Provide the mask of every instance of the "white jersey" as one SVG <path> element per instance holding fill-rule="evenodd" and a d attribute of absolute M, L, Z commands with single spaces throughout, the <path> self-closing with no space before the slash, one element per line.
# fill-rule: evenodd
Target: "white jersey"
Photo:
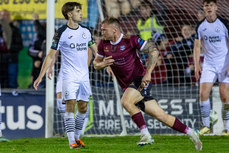
<path fill-rule="evenodd" d="M 94 44 L 92 38 L 90 31 L 86 28 L 79 25 L 77 29 L 73 29 L 65 25 L 58 29 L 58 30 L 53 39 L 53 40 L 51 48 L 55 50 L 60 50 L 62 55 L 61 54 L 62 58 L 61 64 L 63 75 L 63 80 L 71 80 L 75 82 L 89 81 L 88 59 L 88 45 L 89 47 Z"/>
<path fill-rule="evenodd" d="M 213 22 L 208 22 L 207 19 L 205 19 L 198 24 L 196 31 L 197 29 L 197 39 L 201 40 L 203 48 L 204 54 L 204 65 L 210 65 L 215 67 L 217 65 L 221 65 L 229 62 L 229 51 L 228 40 L 229 26 L 229 22 L 219 17 Z"/>

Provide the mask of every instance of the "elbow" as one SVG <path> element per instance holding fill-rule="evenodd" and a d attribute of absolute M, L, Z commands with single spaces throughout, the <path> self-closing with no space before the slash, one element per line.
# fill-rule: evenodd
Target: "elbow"
<path fill-rule="evenodd" d="M 95 70 L 98 70 L 99 68 L 97 64 L 97 62 L 93 61 L 93 66 Z"/>

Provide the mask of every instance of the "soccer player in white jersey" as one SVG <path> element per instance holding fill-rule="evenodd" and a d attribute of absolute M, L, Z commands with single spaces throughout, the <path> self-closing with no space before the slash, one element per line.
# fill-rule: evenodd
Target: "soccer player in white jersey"
<path fill-rule="evenodd" d="M 59 72 L 57 77 L 56 88 L 56 95 L 57 107 L 61 116 L 61 117 L 64 121 L 64 116 L 66 108 L 65 105 L 66 107 L 64 100 L 63 102 L 62 87 L 62 83 L 63 77 L 61 63 L 60 66 Z M 52 61 L 52 64 L 50 66 L 47 74 L 49 79 L 51 80 L 51 78 L 53 74 L 53 67 L 59 55 L 59 51 L 57 51 L 55 56 L 57 57 Z M 81 138 L 84 135 L 84 131 L 86 127 L 89 115 L 89 106 L 88 104 L 86 115 L 81 133 Z M 92 52 L 89 48 L 88 50 L 88 66 L 90 65 L 92 58 Z M 64 101 L 64 105 L 63 103 Z"/>
<path fill-rule="evenodd" d="M 63 81 L 62 85 L 63 97 L 65 101 L 66 105 L 66 111 L 64 116 L 65 124 L 69 142 L 69 148 L 78 148 L 81 146 L 85 146 L 80 139 L 80 134 L 86 114 L 88 101 L 91 94 L 90 82 L 89 81 L 88 58 L 88 48 L 89 46 L 95 56 L 96 54 L 97 48 L 92 39 L 90 31 L 78 24 L 82 19 L 81 3 L 73 2 L 68 2 L 63 5 L 62 9 L 62 13 L 64 17 L 68 20 L 67 24 L 59 28 L 53 39 L 52 45 L 50 50 L 44 61 L 41 71 L 37 79 L 34 83 L 34 87 L 37 91 L 37 86 L 38 86 L 50 65 L 55 57 L 56 52 L 60 49 L 62 56 L 62 61 Z M 74 110 L 76 102 L 78 107 L 78 112 L 74 120 Z"/>
<path fill-rule="evenodd" d="M 201 112 L 203 127 L 200 131 L 200 134 L 206 134 L 210 133 L 210 121 L 209 117 L 210 111 L 210 102 L 209 100 L 210 92 L 217 78 L 219 82 L 219 88 L 220 96 L 222 103 L 222 115 L 224 123 L 224 130 L 222 131 L 222 135 L 229 135 L 229 46 L 228 39 L 229 27 L 229 22 L 217 16 L 216 12 L 217 10 L 217 0 L 203 0 L 203 7 L 205 14 L 206 18 L 199 23 L 197 27 L 197 36 L 195 40 L 194 51 L 195 72 L 195 76 L 198 81 L 200 77 L 200 100 Z M 204 59 L 202 71 L 200 64 L 200 47 L 202 43 L 204 54 Z"/>

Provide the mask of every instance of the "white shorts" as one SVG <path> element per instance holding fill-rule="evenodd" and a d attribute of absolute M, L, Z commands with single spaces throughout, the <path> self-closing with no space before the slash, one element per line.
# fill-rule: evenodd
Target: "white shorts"
<path fill-rule="evenodd" d="M 229 73 L 226 73 L 226 70 L 227 66 L 221 67 L 216 67 L 210 66 L 206 64 L 202 66 L 204 67 L 203 68 L 200 80 L 200 83 L 215 83 L 218 78 L 218 82 L 223 83 L 229 83 Z"/>
<path fill-rule="evenodd" d="M 91 95 L 91 90 L 90 83 L 89 81 L 81 82 L 76 82 L 68 80 L 63 80 L 63 84 L 61 85 L 63 85 L 62 90 L 63 88 L 63 99 L 66 100 L 76 99 L 76 101 L 83 100 L 81 101 L 89 102 L 89 98 Z"/>

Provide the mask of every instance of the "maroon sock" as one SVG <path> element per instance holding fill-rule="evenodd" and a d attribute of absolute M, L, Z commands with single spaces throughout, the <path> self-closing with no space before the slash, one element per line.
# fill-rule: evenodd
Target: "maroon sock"
<path fill-rule="evenodd" d="M 143 117 L 141 112 L 137 113 L 132 116 L 132 119 L 140 129 L 142 129 L 146 128 L 146 124 Z"/>
<path fill-rule="evenodd" d="M 176 118 L 173 127 L 172 125 L 172 129 L 173 129 L 182 133 L 187 133 L 187 130 L 190 129 L 186 126 L 188 125 L 183 124 L 180 120 Z"/>

